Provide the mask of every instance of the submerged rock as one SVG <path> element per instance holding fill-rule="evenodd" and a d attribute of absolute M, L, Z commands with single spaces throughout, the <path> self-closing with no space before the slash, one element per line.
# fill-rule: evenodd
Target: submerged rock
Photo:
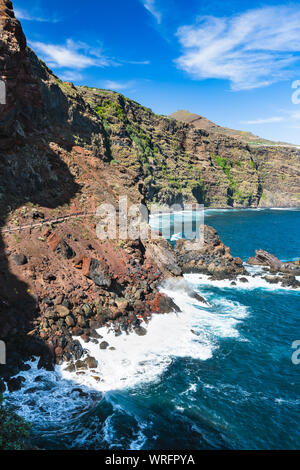
<path fill-rule="evenodd" d="M 208 303 L 205 298 L 204 298 L 196 292 L 194 291 L 190 291 L 192 292 L 188 292 L 189 297 L 198 301 L 202 303 L 204 303 L 208 305 Z"/>

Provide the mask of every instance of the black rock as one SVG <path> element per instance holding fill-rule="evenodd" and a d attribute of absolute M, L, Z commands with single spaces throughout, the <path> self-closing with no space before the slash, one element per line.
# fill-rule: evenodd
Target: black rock
<path fill-rule="evenodd" d="M 189 297 L 191 297 L 191 298 L 203 303 L 208 304 L 208 303 L 205 298 L 204 298 L 194 291 L 188 293 Z"/>
<path fill-rule="evenodd" d="M 20 390 L 22 386 L 22 383 L 25 382 L 25 378 L 21 376 L 13 378 L 12 378 L 8 380 L 7 385 L 9 392 L 12 392 Z"/>
<path fill-rule="evenodd" d="M 13 256 L 13 260 L 14 262 L 17 266 L 21 266 L 27 264 L 28 261 L 26 256 L 25 255 L 20 253 Z"/>
<path fill-rule="evenodd" d="M 139 328 L 135 328 L 135 330 L 134 330 L 137 335 L 140 336 L 145 336 L 147 334 L 147 330 L 146 329 L 142 327 L 137 327 Z"/>

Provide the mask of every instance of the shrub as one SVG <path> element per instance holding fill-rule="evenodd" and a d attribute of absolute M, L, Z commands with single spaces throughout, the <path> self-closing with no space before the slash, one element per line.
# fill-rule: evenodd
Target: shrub
<path fill-rule="evenodd" d="M 0 450 L 21 450 L 25 449 L 25 442 L 29 434 L 30 426 L 24 419 L 20 417 L 8 408 L 4 407 L 3 403 L 3 399 L 0 393 L 0 424 L 1 422 L 0 431 Z"/>

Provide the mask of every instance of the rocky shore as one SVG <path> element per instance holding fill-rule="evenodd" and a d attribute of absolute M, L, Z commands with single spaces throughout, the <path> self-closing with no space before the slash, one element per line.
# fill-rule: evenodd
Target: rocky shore
<path fill-rule="evenodd" d="M 256 250 L 256 253 L 254 257 L 251 257 L 247 260 L 247 264 L 257 266 L 262 266 L 269 274 L 265 275 L 264 278 L 266 281 L 272 284 L 280 284 L 284 287 L 296 288 L 300 288 L 300 283 L 297 279 L 300 275 L 300 259 L 293 262 L 283 262 L 281 261 L 273 255 L 263 250 Z"/>
<path fill-rule="evenodd" d="M 174 250 L 165 239 L 127 241 L 118 239 L 100 240 L 96 235 L 97 217 L 90 215 L 83 219 L 74 215 L 80 213 L 89 214 L 108 201 L 117 211 L 119 196 L 126 196 L 129 204 L 144 204 L 151 208 L 152 203 L 204 203 L 212 207 L 226 207 L 270 205 L 276 198 L 295 206 L 298 196 L 297 181 L 299 154 L 297 150 L 253 151 L 235 139 L 215 135 L 155 114 L 150 110 L 116 93 L 76 86 L 60 80 L 29 48 L 20 23 L 15 17 L 11 0 L 0 0 L 0 77 L 6 83 L 6 104 L 0 104 L 0 336 L 7 346 L 7 365 L 0 366 L 0 393 L 7 385 L 10 392 L 22 386 L 22 376 L 14 378 L 18 371 L 27 370 L 26 359 L 39 356 L 39 366 L 52 370 L 55 364 L 70 362 L 75 369 L 94 367 L 94 358 L 85 359 L 81 342 L 97 342 L 99 349 L 109 348 L 95 330 L 105 325 L 113 329 L 116 335 L 130 333 L 145 335 L 143 324 L 155 313 L 167 313 L 179 310 L 172 300 L 159 292 L 159 285 L 168 277 L 179 278 L 185 273 L 206 273 L 213 279 L 233 279 L 246 273 L 241 259 L 232 257 L 230 249 L 223 244 L 213 228 L 205 226 L 203 247 L 199 248 L 196 242 L 178 241 Z M 287 277 L 285 282 L 297 287 L 296 271 L 290 266 L 281 264 L 277 271 Z M 39 221 L 52 220 L 56 216 L 67 217 L 62 223 L 46 223 L 31 229 Z M 284 158 L 285 164 L 281 172 L 277 172 Z M 269 177 L 261 177 L 267 167 Z M 286 157 L 290 151 L 292 164 Z M 30 228 L 16 230 L 24 225 Z"/>

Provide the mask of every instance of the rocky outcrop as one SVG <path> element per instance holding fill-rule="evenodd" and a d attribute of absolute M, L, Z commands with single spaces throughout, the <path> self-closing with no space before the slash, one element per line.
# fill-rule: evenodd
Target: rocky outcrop
<path fill-rule="evenodd" d="M 166 239 L 160 238 L 161 239 L 148 241 L 146 244 L 146 250 L 145 254 L 151 259 L 155 262 L 159 270 L 163 273 L 164 277 L 172 276 L 179 276 L 183 273 L 178 263 L 176 256 L 170 248 L 170 246 Z"/>
<path fill-rule="evenodd" d="M 194 125 L 155 115 L 152 111 L 128 99 L 117 93 L 80 87 L 80 91 L 104 123 L 107 131 L 107 141 L 114 164 L 131 170 L 138 181 L 144 180 L 144 197 L 149 204 L 160 203 L 168 204 L 201 203 L 211 207 L 254 207 L 299 206 L 300 151 L 295 147 L 271 146 L 259 145 L 251 146 L 236 137 L 209 130 L 195 128 Z"/>
<path fill-rule="evenodd" d="M 250 257 L 247 261 L 247 264 L 259 266 L 264 266 L 270 268 L 270 272 L 276 273 L 278 272 L 292 274 L 296 276 L 300 275 L 300 259 L 296 261 L 292 262 L 283 262 L 273 255 L 265 251 L 260 249 L 255 252 L 256 253 L 254 257 Z"/>
<path fill-rule="evenodd" d="M 37 78 L 32 71 L 27 46 L 26 39 L 19 21 L 15 17 L 11 0 L 0 0 L 0 15 L 1 19 L 0 36 L 0 79 L 5 81 L 6 87 L 6 105 L 0 105 L 0 149 L 7 149 L 16 143 L 22 143 L 24 140 L 24 133 L 32 128 L 32 121 L 37 119 L 42 107 L 42 100 Z"/>
<path fill-rule="evenodd" d="M 99 341 L 95 329 L 106 324 L 117 332 L 139 331 L 142 335 L 141 324 L 156 312 L 176 311 L 176 306 L 158 291 L 158 285 L 164 278 L 181 276 L 182 271 L 205 272 L 217 278 L 245 273 L 241 260 L 233 257 L 212 228 L 206 228 L 203 248 L 195 244 L 191 251 L 186 241 L 178 242 L 174 253 L 166 240 L 159 239 L 148 242 L 141 240 L 98 239 L 96 235 L 98 220 L 93 214 L 101 203 L 108 203 L 117 209 L 119 196 L 127 196 L 129 204 L 177 203 L 197 201 L 214 207 L 259 206 L 267 193 L 266 205 L 280 188 L 277 174 L 286 176 L 285 199 L 296 206 L 297 194 L 299 153 L 293 150 L 293 159 L 287 160 L 288 148 L 275 156 L 259 150 L 255 152 L 246 145 L 231 137 L 213 135 L 204 130 L 160 116 L 117 93 L 75 86 L 60 80 L 28 47 L 20 23 L 15 18 L 10 0 L 0 0 L 0 78 L 5 81 L 7 91 L 6 104 L 0 104 L 0 336 L 7 344 L 7 355 L 10 362 L 5 371 L 5 377 L 16 373 L 25 358 L 40 355 L 39 367 L 53 368 L 53 363 L 71 359 L 80 360 L 84 352 L 76 336 L 86 341 Z M 45 227 L 31 228 L 37 220 L 49 221 Z M 75 217 L 80 212 L 85 218 Z"/>
<path fill-rule="evenodd" d="M 268 266 L 276 270 L 280 270 L 281 266 L 283 266 L 283 263 L 277 258 L 273 255 L 263 250 L 256 250 L 256 252 L 255 257 L 251 257 L 247 260 L 247 264 L 254 265 Z"/>
<path fill-rule="evenodd" d="M 246 273 L 241 259 L 232 257 L 229 247 L 225 246 L 221 241 L 215 229 L 206 225 L 203 228 L 203 240 L 178 240 L 175 246 L 175 251 L 180 266 L 181 266 L 184 273 L 201 273 L 210 275 L 214 279 L 232 279 L 239 275 Z"/>

